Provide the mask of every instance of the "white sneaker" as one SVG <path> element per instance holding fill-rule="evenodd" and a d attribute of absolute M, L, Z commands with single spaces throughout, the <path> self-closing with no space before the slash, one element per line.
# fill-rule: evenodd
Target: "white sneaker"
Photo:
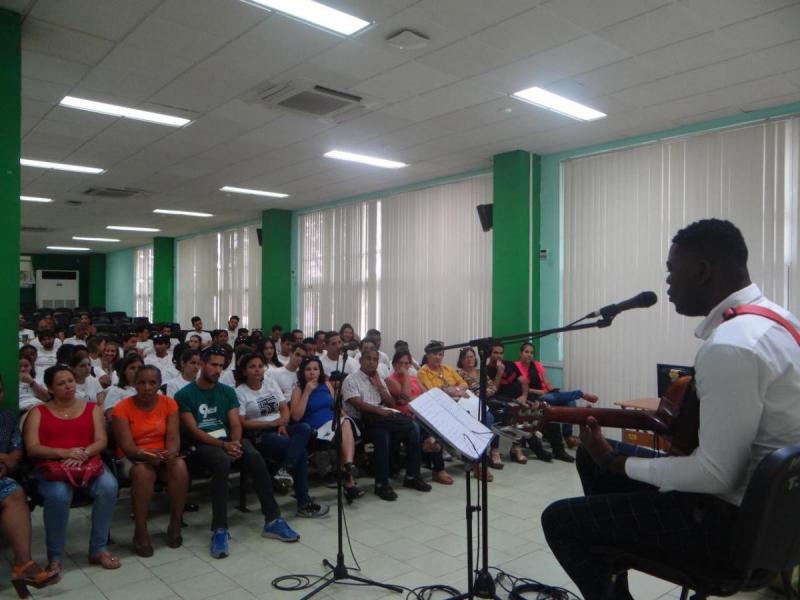
<path fill-rule="evenodd" d="M 273 477 L 273 482 L 279 487 L 290 488 L 294 482 L 293 478 L 286 469 L 285 467 L 281 467 L 277 473 Z"/>

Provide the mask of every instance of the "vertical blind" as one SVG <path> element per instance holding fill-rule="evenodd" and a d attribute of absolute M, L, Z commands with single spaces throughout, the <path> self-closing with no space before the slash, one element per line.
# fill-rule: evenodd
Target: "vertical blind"
<path fill-rule="evenodd" d="M 741 229 L 749 249 L 749 274 L 767 296 L 798 314 L 800 303 L 797 257 L 798 218 L 797 211 L 799 136 L 800 118 L 766 122 L 567 161 L 563 166 L 563 321 L 568 322 L 602 306 L 634 295 L 643 290 L 655 290 L 660 302 L 651 309 L 630 311 L 618 316 L 610 328 L 563 334 L 564 385 L 597 392 L 607 407 L 617 400 L 656 395 L 656 363 L 692 365 L 699 342 L 692 334 L 700 319 L 678 316 L 666 298 L 666 260 L 672 236 L 687 224 L 706 217 L 727 218 Z"/>
<path fill-rule="evenodd" d="M 181 292 L 178 299 L 178 319 L 182 327 L 187 328 L 193 316 L 201 316 L 206 329 L 223 327 L 232 314 L 241 318 L 240 326 L 251 328 L 260 326 L 261 290 L 261 250 L 257 242 L 256 224 L 202 235 L 178 241 L 177 247 L 178 285 Z"/>
<path fill-rule="evenodd" d="M 298 302 L 299 326 L 305 331 L 336 329 L 344 322 L 350 322 L 361 336 L 369 327 L 381 330 L 387 353 L 392 354 L 390 344 L 399 338 L 408 342 L 417 357 L 428 340 L 438 339 L 449 343 L 489 335 L 491 330 L 491 287 L 492 233 L 482 232 L 475 209 L 478 204 L 490 203 L 492 196 L 492 175 L 482 175 L 457 182 L 311 212 L 300 216 L 297 223 L 299 241 L 299 287 Z"/>
<path fill-rule="evenodd" d="M 135 302 L 135 310 L 136 316 L 145 317 L 149 320 L 152 320 L 153 310 L 153 245 L 141 247 L 136 249 L 134 259 L 134 280 Z"/>

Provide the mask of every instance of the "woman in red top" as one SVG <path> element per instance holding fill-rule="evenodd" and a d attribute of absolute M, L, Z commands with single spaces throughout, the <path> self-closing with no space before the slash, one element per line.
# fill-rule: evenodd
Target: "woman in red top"
<path fill-rule="evenodd" d="M 167 545 L 173 549 L 182 545 L 181 520 L 188 490 L 189 477 L 185 462 L 179 454 L 180 448 L 179 418 L 177 404 L 173 398 L 159 394 L 161 379 L 160 369 L 152 365 L 140 367 L 135 376 L 136 395 L 123 400 L 112 409 L 112 424 L 114 436 L 118 447 L 117 455 L 123 458 L 123 463 L 130 474 L 135 529 L 133 543 L 135 551 L 139 556 L 148 557 L 154 553 L 147 525 L 148 513 L 157 477 L 168 483 L 168 491 L 170 502 L 170 522 L 167 532 Z"/>
<path fill-rule="evenodd" d="M 56 365 L 45 370 L 44 380 L 51 397 L 49 401 L 31 409 L 25 423 L 24 434 L 26 451 L 38 468 L 51 461 L 60 461 L 67 467 L 78 467 L 103 451 L 108 446 L 102 410 L 96 403 L 84 402 L 75 398 L 76 382 L 71 370 L 64 365 Z M 37 469 L 38 492 L 44 497 L 43 515 L 49 564 L 47 571 L 62 572 L 68 520 L 74 489 L 68 481 L 48 481 L 41 470 Z M 107 569 L 118 569 L 121 561 L 107 550 L 110 523 L 117 496 L 118 484 L 106 467 L 100 475 L 91 480 L 86 490 L 93 499 L 89 553 L 89 562 Z"/>

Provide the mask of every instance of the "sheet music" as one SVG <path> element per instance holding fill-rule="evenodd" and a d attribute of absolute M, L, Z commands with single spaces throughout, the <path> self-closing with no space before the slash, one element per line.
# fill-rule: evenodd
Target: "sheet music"
<path fill-rule="evenodd" d="M 409 406 L 416 416 L 428 426 L 445 442 L 465 458 L 471 461 L 477 461 L 487 448 L 494 434 L 479 421 L 472 416 L 458 403 L 439 388 L 434 388 L 421 395 L 411 402 Z M 470 403 L 471 399 L 463 399 Z"/>

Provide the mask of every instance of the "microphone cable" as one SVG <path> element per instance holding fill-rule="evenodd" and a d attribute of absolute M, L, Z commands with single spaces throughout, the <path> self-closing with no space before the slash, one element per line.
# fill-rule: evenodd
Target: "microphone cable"
<path fill-rule="evenodd" d="M 574 593 L 564 588 L 548 585 L 533 579 L 521 577 L 517 577 L 508 573 L 497 567 L 490 567 L 489 571 L 496 571 L 495 580 L 496 585 L 503 589 L 508 595 L 509 600 L 581 600 L 581 598 Z"/>

